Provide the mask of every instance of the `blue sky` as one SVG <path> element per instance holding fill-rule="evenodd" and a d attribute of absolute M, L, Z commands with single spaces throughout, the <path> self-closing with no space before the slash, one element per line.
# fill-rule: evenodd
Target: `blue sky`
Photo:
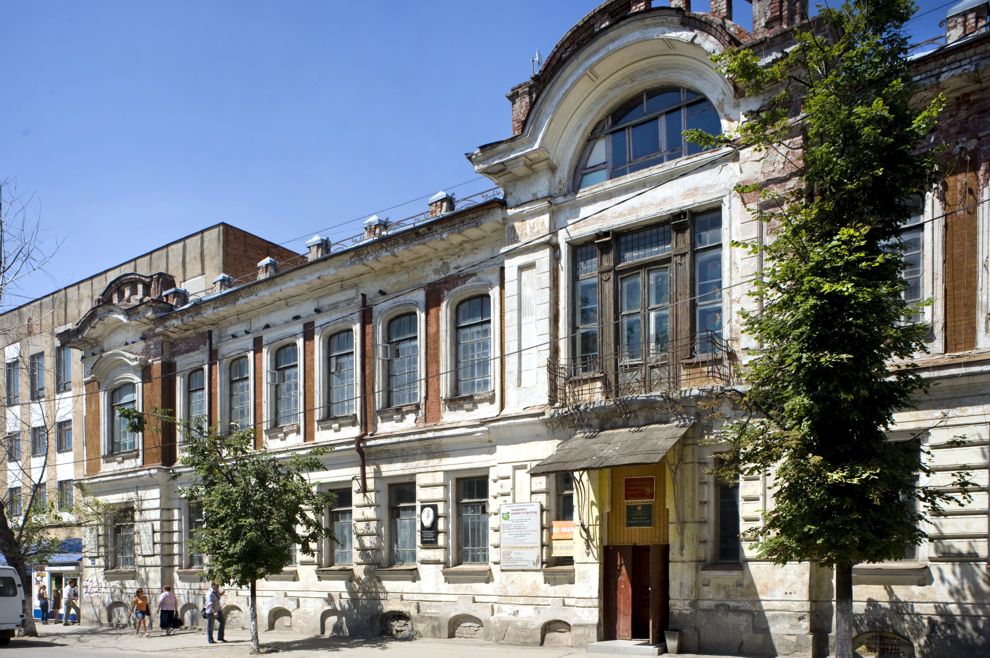
<path fill-rule="evenodd" d="M 341 237 L 358 233 L 361 219 L 377 211 L 448 188 L 460 197 L 491 185 L 477 178 L 463 154 L 510 134 L 510 114 L 505 92 L 530 76 L 530 60 L 537 49 L 545 56 L 567 29 L 598 4 L 598 0 L 385 0 L 355 3 L 336 0 L 172 0 L 148 1 L 6 0 L 0 58 L 4 63 L 4 102 L 0 103 L 0 178 L 12 182 L 41 227 L 48 248 L 59 247 L 50 263 L 3 299 L 6 309 L 216 222 L 225 221 L 302 252 L 304 240 L 315 232 Z M 917 41 L 941 34 L 946 2 L 920 1 L 921 16 L 909 25 Z M 423 200 L 387 212 L 395 220 L 425 208 Z"/>

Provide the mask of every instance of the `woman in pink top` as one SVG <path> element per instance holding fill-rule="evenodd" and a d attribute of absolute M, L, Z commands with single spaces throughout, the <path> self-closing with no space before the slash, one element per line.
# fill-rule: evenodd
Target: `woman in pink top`
<path fill-rule="evenodd" d="M 157 606 L 160 614 L 160 628 L 163 630 L 165 635 L 170 635 L 172 631 L 177 625 L 176 613 L 177 601 L 175 596 L 171 591 L 171 586 L 165 586 L 158 600 Z"/>

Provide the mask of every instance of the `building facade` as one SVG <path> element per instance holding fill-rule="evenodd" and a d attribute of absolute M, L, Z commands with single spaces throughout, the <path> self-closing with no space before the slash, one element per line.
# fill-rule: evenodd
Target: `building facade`
<path fill-rule="evenodd" d="M 809 656 L 827 655 L 834 620 L 832 573 L 816 565 L 771 566 L 740 538 L 772 503 L 772 476 L 718 483 L 708 472 L 718 450 L 719 418 L 733 414 L 722 393 L 735 386 L 753 340 L 740 332 L 740 311 L 755 307 L 746 283 L 761 269 L 760 259 L 731 245 L 768 239 L 735 186 L 791 175 L 784 161 L 742 149 L 701 149 L 682 138 L 684 128 L 731 133 L 760 102 L 740 95 L 713 67 L 711 55 L 744 46 L 769 59 L 792 43 L 792 29 L 808 20 L 805 2 L 753 2 L 753 31 L 732 23 L 732 2 L 712 2 L 709 13 L 693 13 L 685 0 L 661 8 L 643 0 L 611 0 L 576 23 L 530 80 L 510 90 L 512 137 L 483 146 L 469 156 L 476 169 L 499 185 L 492 193 L 460 201 L 440 192 L 423 214 L 397 222 L 371 216 L 358 237 L 334 243 L 315 235 L 304 258 L 264 257 L 246 282 L 222 278 L 197 300 L 169 288 L 185 276 L 165 268 L 110 280 L 57 338 L 80 356 L 78 382 L 85 447 L 78 447 L 77 476 L 109 512 L 83 534 L 83 620 L 122 623 L 131 591 L 172 584 L 191 623 L 207 586 L 189 540 L 207 519 L 182 497 L 181 430 L 157 422 L 135 435 L 120 420 L 119 408 L 172 409 L 183 419 L 205 418 L 211 425 L 254 429 L 257 448 L 288 454 L 325 446 L 324 470 L 311 474 L 314 486 L 337 493 L 335 507 L 319 511 L 338 537 L 259 584 L 260 626 L 310 633 L 482 637 L 505 643 L 582 645 L 604 639 L 677 640 L 681 651 Z M 947 43 L 912 62 L 924 96 L 944 92 L 948 103 L 938 134 L 952 152 L 943 183 L 926 195 L 906 230 L 908 295 L 932 301 L 917 319 L 932 326 L 929 350 L 917 363 L 933 387 L 914 409 L 899 413 L 892 441 L 918 437 L 931 454 L 934 486 L 949 487 L 954 471 L 970 470 L 979 487 L 970 503 L 931 521 L 926 542 L 899 561 L 855 567 L 857 647 L 904 656 L 984 656 L 990 635 L 987 490 L 990 335 L 988 179 L 987 2 L 964 2 L 949 10 Z M 246 610 L 246 592 L 230 587 L 224 603 L 233 621 Z"/>

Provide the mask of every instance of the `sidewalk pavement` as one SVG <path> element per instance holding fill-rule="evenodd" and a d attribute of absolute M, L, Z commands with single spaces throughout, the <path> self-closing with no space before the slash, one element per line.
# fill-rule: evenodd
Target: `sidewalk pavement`
<path fill-rule="evenodd" d="M 80 626 L 38 625 L 39 638 L 16 638 L 2 650 L 3 656 L 32 656 L 38 658 L 48 658 L 51 653 L 66 654 L 70 651 L 74 657 L 164 655 L 183 657 L 211 657 L 222 658 L 250 655 L 249 631 L 238 629 L 228 629 L 225 643 L 207 644 L 205 629 L 178 630 L 166 638 L 157 628 L 147 638 L 134 636 L 133 630 Z M 402 641 L 386 638 L 334 638 L 298 635 L 287 631 L 261 632 L 260 637 L 263 653 L 276 653 L 280 656 L 317 656 L 332 652 L 347 656 L 399 656 L 411 658 L 501 658 L 507 655 L 520 658 L 560 658 L 585 655 L 584 648 L 515 646 L 475 640 L 445 639 L 425 639 Z M 679 654 L 687 658 L 692 658 L 693 654 Z M 721 658 L 716 655 L 703 658 Z"/>

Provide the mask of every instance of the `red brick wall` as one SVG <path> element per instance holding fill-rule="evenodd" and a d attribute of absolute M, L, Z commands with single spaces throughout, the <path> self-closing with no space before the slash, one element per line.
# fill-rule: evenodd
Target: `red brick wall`
<path fill-rule="evenodd" d="M 272 257 L 277 261 L 282 262 L 299 256 L 299 254 L 259 237 L 228 225 L 223 225 L 222 246 L 222 261 L 219 267 L 222 271 L 236 278 L 256 273 L 257 269 L 257 263 L 267 257 Z"/>
<path fill-rule="evenodd" d="M 145 418 L 145 429 L 143 433 L 144 457 L 143 462 L 145 466 L 165 465 L 170 466 L 174 464 L 176 459 L 175 430 L 174 423 L 163 421 L 156 415 L 165 410 L 175 411 L 175 365 L 170 362 L 156 361 L 144 367 L 142 373 L 143 410 Z"/>
<path fill-rule="evenodd" d="M 85 383 L 85 408 L 86 412 L 85 425 L 85 469 L 86 475 L 95 475 L 99 473 L 101 468 L 101 422 L 99 384 L 95 381 L 90 381 Z"/>

